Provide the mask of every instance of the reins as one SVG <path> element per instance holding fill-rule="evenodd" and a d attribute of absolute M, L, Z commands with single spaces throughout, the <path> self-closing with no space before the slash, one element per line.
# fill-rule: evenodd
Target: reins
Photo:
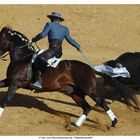
<path fill-rule="evenodd" d="M 33 42 L 29 43 L 31 42 L 29 42 L 27 43 L 26 44 L 19 47 L 19 48 L 23 48 L 29 45 L 33 46 L 32 45 Z M 40 50 L 40 49 L 36 42 L 35 43 L 35 44 L 39 50 Z"/>
<path fill-rule="evenodd" d="M 19 48 L 23 48 L 27 46 L 27 45 L 31 45 L 31 47 L 33 42 L 29 43 L 28 41 L 28 43 L 24 45 L 19 47 Z M 33 54 L 31 53 L 23 57 L 18 61 L 20 61 Z M 40 50 L 40 49 L 36 42 L 35 43 L 35 44 L 39 50 Z M 34 46 L 33 48 L 34 53 L 35 51 Z"/>
<path fill-rule="evenodd" d="M 26 44 L 19 47 L 19 48 L 23 48 L 27 46 L 32 45 L 32 41 L 31 43 L 29 42 L 27 43 Z"/>
<path fill-rule="evenodd" d="M 24 45 L 18 47 L 21 49 L 25 47 L 28 46 L 30 46 L 31 45 L 32 47 L 32 42 L 30 44 L 29 42 Z M 7 54 L 3 55 L 0 59 L 4 61 L 7 61 L 9 59 L 4 59 L 5 57 L 9 55 L 9 51 Z M 31 55 L 33 54 L 31 53 L 21 58 L 21 60 L 22 60 Z M 36 43 L 37 48 L 39 48 L 39 47 Z M 34 47 L 31 48 L 33 48 L 33 51 L 35 51 Z"/>
<path fill-rule="evenodd" d="M 37 47 L 40 51 L 40 48 L 35 41 L 36 48 Z"/>
<path fill-rule="evenodd" d="M 30 42 L 26 43 L 26 44 L 19 47 L 21 49 L 28 46 L 31 46 L 33 51 L 35 52 L 35 49 L 32 45 L 32 41 L 31 43 Z M 33 53 L 32 52 L 30 53 L 27 55 L 26 55 L 19 60 L 20 61 L 32 55 Z"/>

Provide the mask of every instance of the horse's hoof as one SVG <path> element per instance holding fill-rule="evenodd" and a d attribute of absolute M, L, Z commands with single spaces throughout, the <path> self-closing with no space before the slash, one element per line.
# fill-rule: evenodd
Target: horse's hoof
<path fill-rule="evenodd" d="M 79 128 L 74 124 L 76 123 L 71 123 L 67 125 L 65 129 L 68 131 L 71 131 L 77 128 Z"/>
<path fill-rule="evenodd" d="M 113 131 L 115 127 L 107 127 L 108 132 L 109 131 Z"/>
<path fill-rule="evenodd" d="M 111 127 L 115 127 L 115 126 L 117 123 L 118 122 L 116 118 L 112 121 L 112 123 Z"/>

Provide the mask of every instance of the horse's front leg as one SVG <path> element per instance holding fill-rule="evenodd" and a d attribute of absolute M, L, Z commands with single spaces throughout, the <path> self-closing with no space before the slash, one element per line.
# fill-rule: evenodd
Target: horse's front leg
<path fill-rule="evenodd" d="M 0 118 L 2 114 L 6 105 L 7 105 L 14 95 L 18 87 L 16 82 L 15 81 L 11 82 L 11 84 L 9 86 L 7 93 L 4 98 L 0 106 Z"/>
<path fill-rule="evenodd" d="M 5 80 L 1 80 L 0 83 L 0 88 L 3 87 L 8 87 L 8 79 L 3 79 Z"/>

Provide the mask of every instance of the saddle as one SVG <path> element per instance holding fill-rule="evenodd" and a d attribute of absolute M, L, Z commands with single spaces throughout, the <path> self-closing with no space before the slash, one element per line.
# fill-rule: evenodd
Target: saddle
<path fill-rule="evenodd" d="M 46 66 L 49 67 L 56 68 L 59 63 L 62 59 L 56 54 L 54 55 L 49 59 L 48 60 Z M 32 59 L 31 63 L 32 62 L 33 65 L 35 63 L 37 56 L 44 52 L 46 50 L 41 49 L 39 50 L 37 50 L 33 56 Z"/>
<path fill-rule="evenodd" d="M 32 71 L 32 67 L 33 69 L 34 65 L 37 65 L 35 64 L 37 56 L 44 52 L 46 50 L 40 49 L 39 49 L 37 50 L 36 51 L 33 55 L 32 60 L 31 58 L 31 63 L 29 63 L 28 68 L 27 76 L 26 79 L 27 81 L 32 79 L 33 74 Z M 52 57 L 53 58 L 48 59 L 47 64 L 45 64 L 45 67 L 48 68 L 56 68 L 58 64 L 59 64 L 62 59 L 57 55 L 57 54 Z M 35 66 L 35 68 L 39 70 L 40 71 L 41 70 L 42 72 L 42 70 L 38 68 L 41 66 Z"/>

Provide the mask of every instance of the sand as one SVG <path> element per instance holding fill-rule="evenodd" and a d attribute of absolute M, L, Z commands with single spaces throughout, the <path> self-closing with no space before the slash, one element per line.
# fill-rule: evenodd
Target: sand
<path fill-rule="evenodd" d="M 57 11 L 61 13 L 66 20 L 61 24 L 63 24 L 69 27 L 72 37 L 80 44 L 82 49 L 94 64 L 101 64 L 108 60 L 114 59 L 124 52 L 131 52 L 140 51 L 139 45 L 140 45 L 140 5 L 0 5 L 0 27 L 9 26 L 18 31 L 26 35 L 30 40 L 38 33 L 42 31 L 44 24 L 50 20 L 46 17 L 47 14 L 51 14 L 52 11 Z M 19 135 L 17 136 L 26 135 L 58 135 L 71 136 L 78 135 L 76 136 L 83 135 L 87 136 L 104 135 L 111 136 L 118 135 L 140 135 L 140 113 L 128 108 L 125 104 L 115 101 L 114 104 L 111 100 L 105 99 L 110 103 L 109 106 L 111 108 L 118 118 L 118 123 L 115 129 L 111 130 L 106 129 L 111 125 L 111 122 L 105 113 L 100 109 L 96 111 L 94 110 L 89 114 L 88 119 L 81 127 L 70 132 L 66 131 L 65 127 L 69 121 L 75 121 L 82 114 L 82 110 L 76 106 L 73 100 L 69 97 L 56 92 L 50 93 L 36 93 L 36 94 L 29 90 L 19 89 L 14 97 L 6 108 L 5 111 L 0 119 L 0 135 Z M 80 53 L 64 40 L 63 47 L 63 59 L 75 59 L 87 63 Z M 4 79 L 6 76 L 6 70 L 9 63 L 9 58 L 7 62 L 0 61 L 0 79 Z M 106 91 L 102 85 L 102 78 L 97 77 L 97 87 L 100 92 L 110 93 L 113 91 Z M 37 43 L 42 48 L 46 49 L 48 45 L 47 39 L 43 39 Z M 0 88 L 0 102 L 6 93 L 7 88 Z M 88 98 L 85 99 L 94 107 L 95 102 Z"/>

